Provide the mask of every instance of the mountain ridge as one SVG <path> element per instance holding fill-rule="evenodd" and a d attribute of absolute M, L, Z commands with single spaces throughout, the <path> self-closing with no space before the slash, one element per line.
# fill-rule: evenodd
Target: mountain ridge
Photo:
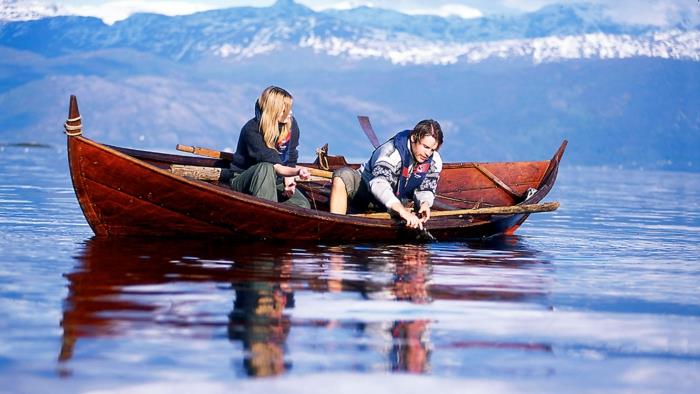
<path fill-rule="evenodd" d="M 110 26 L 95 17 L 57 16 L 22 22 L 6 22 L 0 26 L 0 45 L 56 56 L 68 53 L 122 47 L 154 53 L 177 61 L 196 62 L 203 58 L 217 58 L 223 61 L 238 60 L 300 47 L 350 60 L 377 59 L 397 65 L 416 64 L 444 65 L 461 61 L 474 62 L 494 57 L 527 57 L 534 63 L 593 57 L 601 58 L 638 56 L 700 60 L 700 47 L 697 43 L 698 32 L 695 28 L 677 27 L 665 31 L 653 26 L 627 25 L 616 24 L 606 15 L 604 6 L 581 4 L 547 6 L 533 13 L 511 16 L 497 16 L 469 19 L 406 15 L 393 11 L 364 7 L 343 11 L 318 12 L 292 1 L 283 1 L 266 8 L 238 7 L 171 17 L 157 14 L 137 13 Z M 657 40 L 660 35 L 668 36 L 669 40 Z"/>
<path fill-rule="evenodd" d="M 315 149 L 328 141 L 332 152 L 364 160 L 371 148 L 356 124 L 356 115 L 369 115 L 382 140 L 424 118 L 439 119 L 447 139 L 441 153 L 449 161 L 503 161 L 548 158 L 564 137 L 570 140 L 565 163 L 579 165 L 615 165 L 700 171 L 696 152 L 700 149 L 700 31 L 682 26 L 672 30 L 631 26 L 594 30 L 596 18 L 607 19 L 603 8 L 556 7 L 522 16 L 521 24 L 510 26 L 507 35 L 517 31 L 517 38 L 460 42 L 432 38 L 426 33 L 388 30 L 319 13 L 289 1 L 266 8 L 242 7 L 174 17 L 142 13 L 110 25 L 95 17 L 63 16 L 0 24 L 0 144 L 31 141 L 61 145 L 65 139 L 59 126 L 65 121 L 67 98 L 74 93 L 79 99 L 87 136 L 104 143 L 143 149 L 171 150 L 177 142 L 221 149 L 234 147 L 241 125 L 252 116 L 253 102 L 266 85 L 283 86 L 295 95 L 295 114 L 302 129 L 300 154 L 310 158 Z M 485 38 L 517 17 L 492 18 L 477 23 L 492 21 L 479 37 Z M 415 17 L 422 25 L 425 20 L 454 23 L 453 32 L 466 23 L 453 18 Z M 531 36 L 550 31 L 573 32 L 578 35 Z"/>

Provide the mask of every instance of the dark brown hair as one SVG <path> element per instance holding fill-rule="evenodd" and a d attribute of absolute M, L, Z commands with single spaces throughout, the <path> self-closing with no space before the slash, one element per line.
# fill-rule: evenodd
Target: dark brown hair
<path fill-rule="evenodd" d="M 432 136 L 436 141 L 438 145 L 436 150 L 440 148 L 443 142 L 443 133 L 440 124 L 436 121 L 432 119 L 427 119 L 419 122 L 410 133 L 410 137 L 413 142 L 419 141 L 424 137 L 428 136 Z"/>

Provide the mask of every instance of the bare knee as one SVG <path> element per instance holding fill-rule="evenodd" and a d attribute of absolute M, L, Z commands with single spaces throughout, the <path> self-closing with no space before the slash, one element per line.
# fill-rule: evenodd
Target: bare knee
<path fill-rule="evenodd" d="M 347 191 L 345 183 L 342 179 L 342 178 L 335 176 L 337 177 L 333 177 L 332 184 L 332 191 L 333 193 L 340 192 L 344 193 L 347 198 Z"/>
<path fill-rule="evenodd" d="M 345 182 L 339 177 L 334 177 L 332 181 L 331 193 L 330 198 L 330 212 L 338 214 L 346 214 L 347 210 L 347 204 L 348 194 L 346 188 Z"/>

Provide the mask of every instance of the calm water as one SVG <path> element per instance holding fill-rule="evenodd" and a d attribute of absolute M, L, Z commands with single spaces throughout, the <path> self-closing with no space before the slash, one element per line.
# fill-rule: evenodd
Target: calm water
<path fill-rule="evenodd" d="M 422 245 L 275 246 L 263 243 L 248 246 L 202 241 L 156 242 L 94 240 L 74 197 L 64 153 L 55 149 L 5 147 L 0 150 L 0 365 L 0 392 L 291 392 L 295 393 L 440 392 L 697 392 L 700 373 L 700 174 L 563 167 L 555 190 L 548 199 L 563 203 L 557 212 L 532 216 L 515 236 L 487 241 Z"/>

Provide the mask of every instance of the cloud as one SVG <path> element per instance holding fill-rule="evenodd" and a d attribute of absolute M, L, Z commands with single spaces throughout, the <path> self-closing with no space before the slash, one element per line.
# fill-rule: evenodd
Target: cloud
<path fill-rule="evenodd" d="M 314 4 L 319 2 L 314 2 L 308 5 L 313 9 L 316 10 L 330 9 L 341 10 L 347 10 L 363 6 L 371 7 L 375 7 L 374 3 L 369 1 L 341 1 L 339 2 L 331 2 L 331 4 L 317 5 L 314 6 Z M 320 2 L 322 3 L 330 3 L 328 2 Z"/>
<path fill-rule="evenodd" d="M 114 22 L 128 18 L 131 14 L 139 12 L 149 12 L 172 16 L 179 15 L 185 15 L 213 9 L 220 8 L 220 6 L 208 3 L 170 0 L 154 1 L 150 1 L 146 2 L 138 0 L 120 0 L 116 1 L 108 1 L 103 3 L 92 5 L 66 5 L 61 8 L 71 14 L 96 17 L 101 19 L 108 24 L 113 24 Z"/>
<path fill-rule="evenodd" d="M 478 18 L 483 16 L 483 14 L 480 10 L 461 4 L 449 3 L 451 4 L 445 4 L 438 7 L 412 8 L 403 9 L 399 10 L 408 14 L 437 15 L 442 17 L 455 16 L 467 19 Z"/>
<path fill-rule="evenodd" d="M 652 25 L 664 27 L 674 25 L 685 21 L 689 21 L 694 24 L 700 23 L 700 2 L 695 1 L 661 0 L 619 0 L 614 7 L 610 7 L 608 14 L 615 20 L 633 24 Z"/>
<path fill-rule="evenodd" d="M 561 3 L 561 1 L 555 0 L 500 0 L 501 4 L 505 7 L 511 9 L 523 12 L 532 12 L 537 10 L 545 6 L 558 3 Z"/>
<path fill-rule="evenodd" d="M 404 13 L 414 15 L 437 15 L 442 17 L 455 16 L 461 17 L 467 19 L 482 17 L 483 13 L 479 10 L 473 7 L 458 3 L 448 3 L 437 6 L 433 3 L 430 3 L 425 1 L 391 2 L 379 0 L 375 1 L 364 1 L 358 0 L 334 2 L 332 1 L 309 1 L 297 0 L 309 6 L 317 11 L 327 9 L 346 10 L 363 6 L 387 9 L 392 9 Z"/>
<path fill-rule="evenodd" d="M 687 21 L 694 25 L 700 23 L 700 2 L 691 0 L 618 0 L 614 1 L 604 0 L 588 0 L 580 3 L 601 4 L 607 9 L 607 15 L 614 21 L 627 24 L 650 25 L 662 27 L 667 27 Z M 532 12 L 548 5 L 566 3 L 560 0 L 500 0 L 503 6 L 518 12 Z"/>
<path fill-rule="evenodd" d="M 410 14 L 423 14 L 443 16 L 458 16 L 464 18 L 479 18 L 485 13 L 490 14 L 533 12 L 547 5 L 569 3 L 562 0 L 439 0 L 433 1 L 413 0 L 294 0 L 315 10 L 331 9 L 349 9 L 361 6 L 384 8 Z M 99 17 L 110 24 L 123 19 L 136 12 L 150 12 L 168 15 L 181 15 L 214 9 L 247 5 L 251 6 L 269 6 L 276 0 L 145 0 L 35 0 L 36 3 L 57 4 L 62 13 Z M 694 0 L 581 0 L 580 3 L 599 4 L 606 7 L 608 16 L 616 22 L 630 24 L 651 25 L 667 27 L 681 23 L 693 25 L 700 24 L 700 2 Z"/>
<path fill-rule="evenodd" d="M 476 18 L 484 15 L 479 9 L 463 4 L 457 0 L 450 3 L 436 4 L 441 2 L 432 2 L 416 0 L 401 1 L 373 0 L 375 1 L 355 0 L 345 1 L 311 0 L 295 0 L 317 11 L 328 10 L 326 9 L 346 10 L 363 6 L 393 10 L 407 14 L 416 15 L 436 15 L 444 17 L 451 16 L 456 16 L 464 18 Z"/>

